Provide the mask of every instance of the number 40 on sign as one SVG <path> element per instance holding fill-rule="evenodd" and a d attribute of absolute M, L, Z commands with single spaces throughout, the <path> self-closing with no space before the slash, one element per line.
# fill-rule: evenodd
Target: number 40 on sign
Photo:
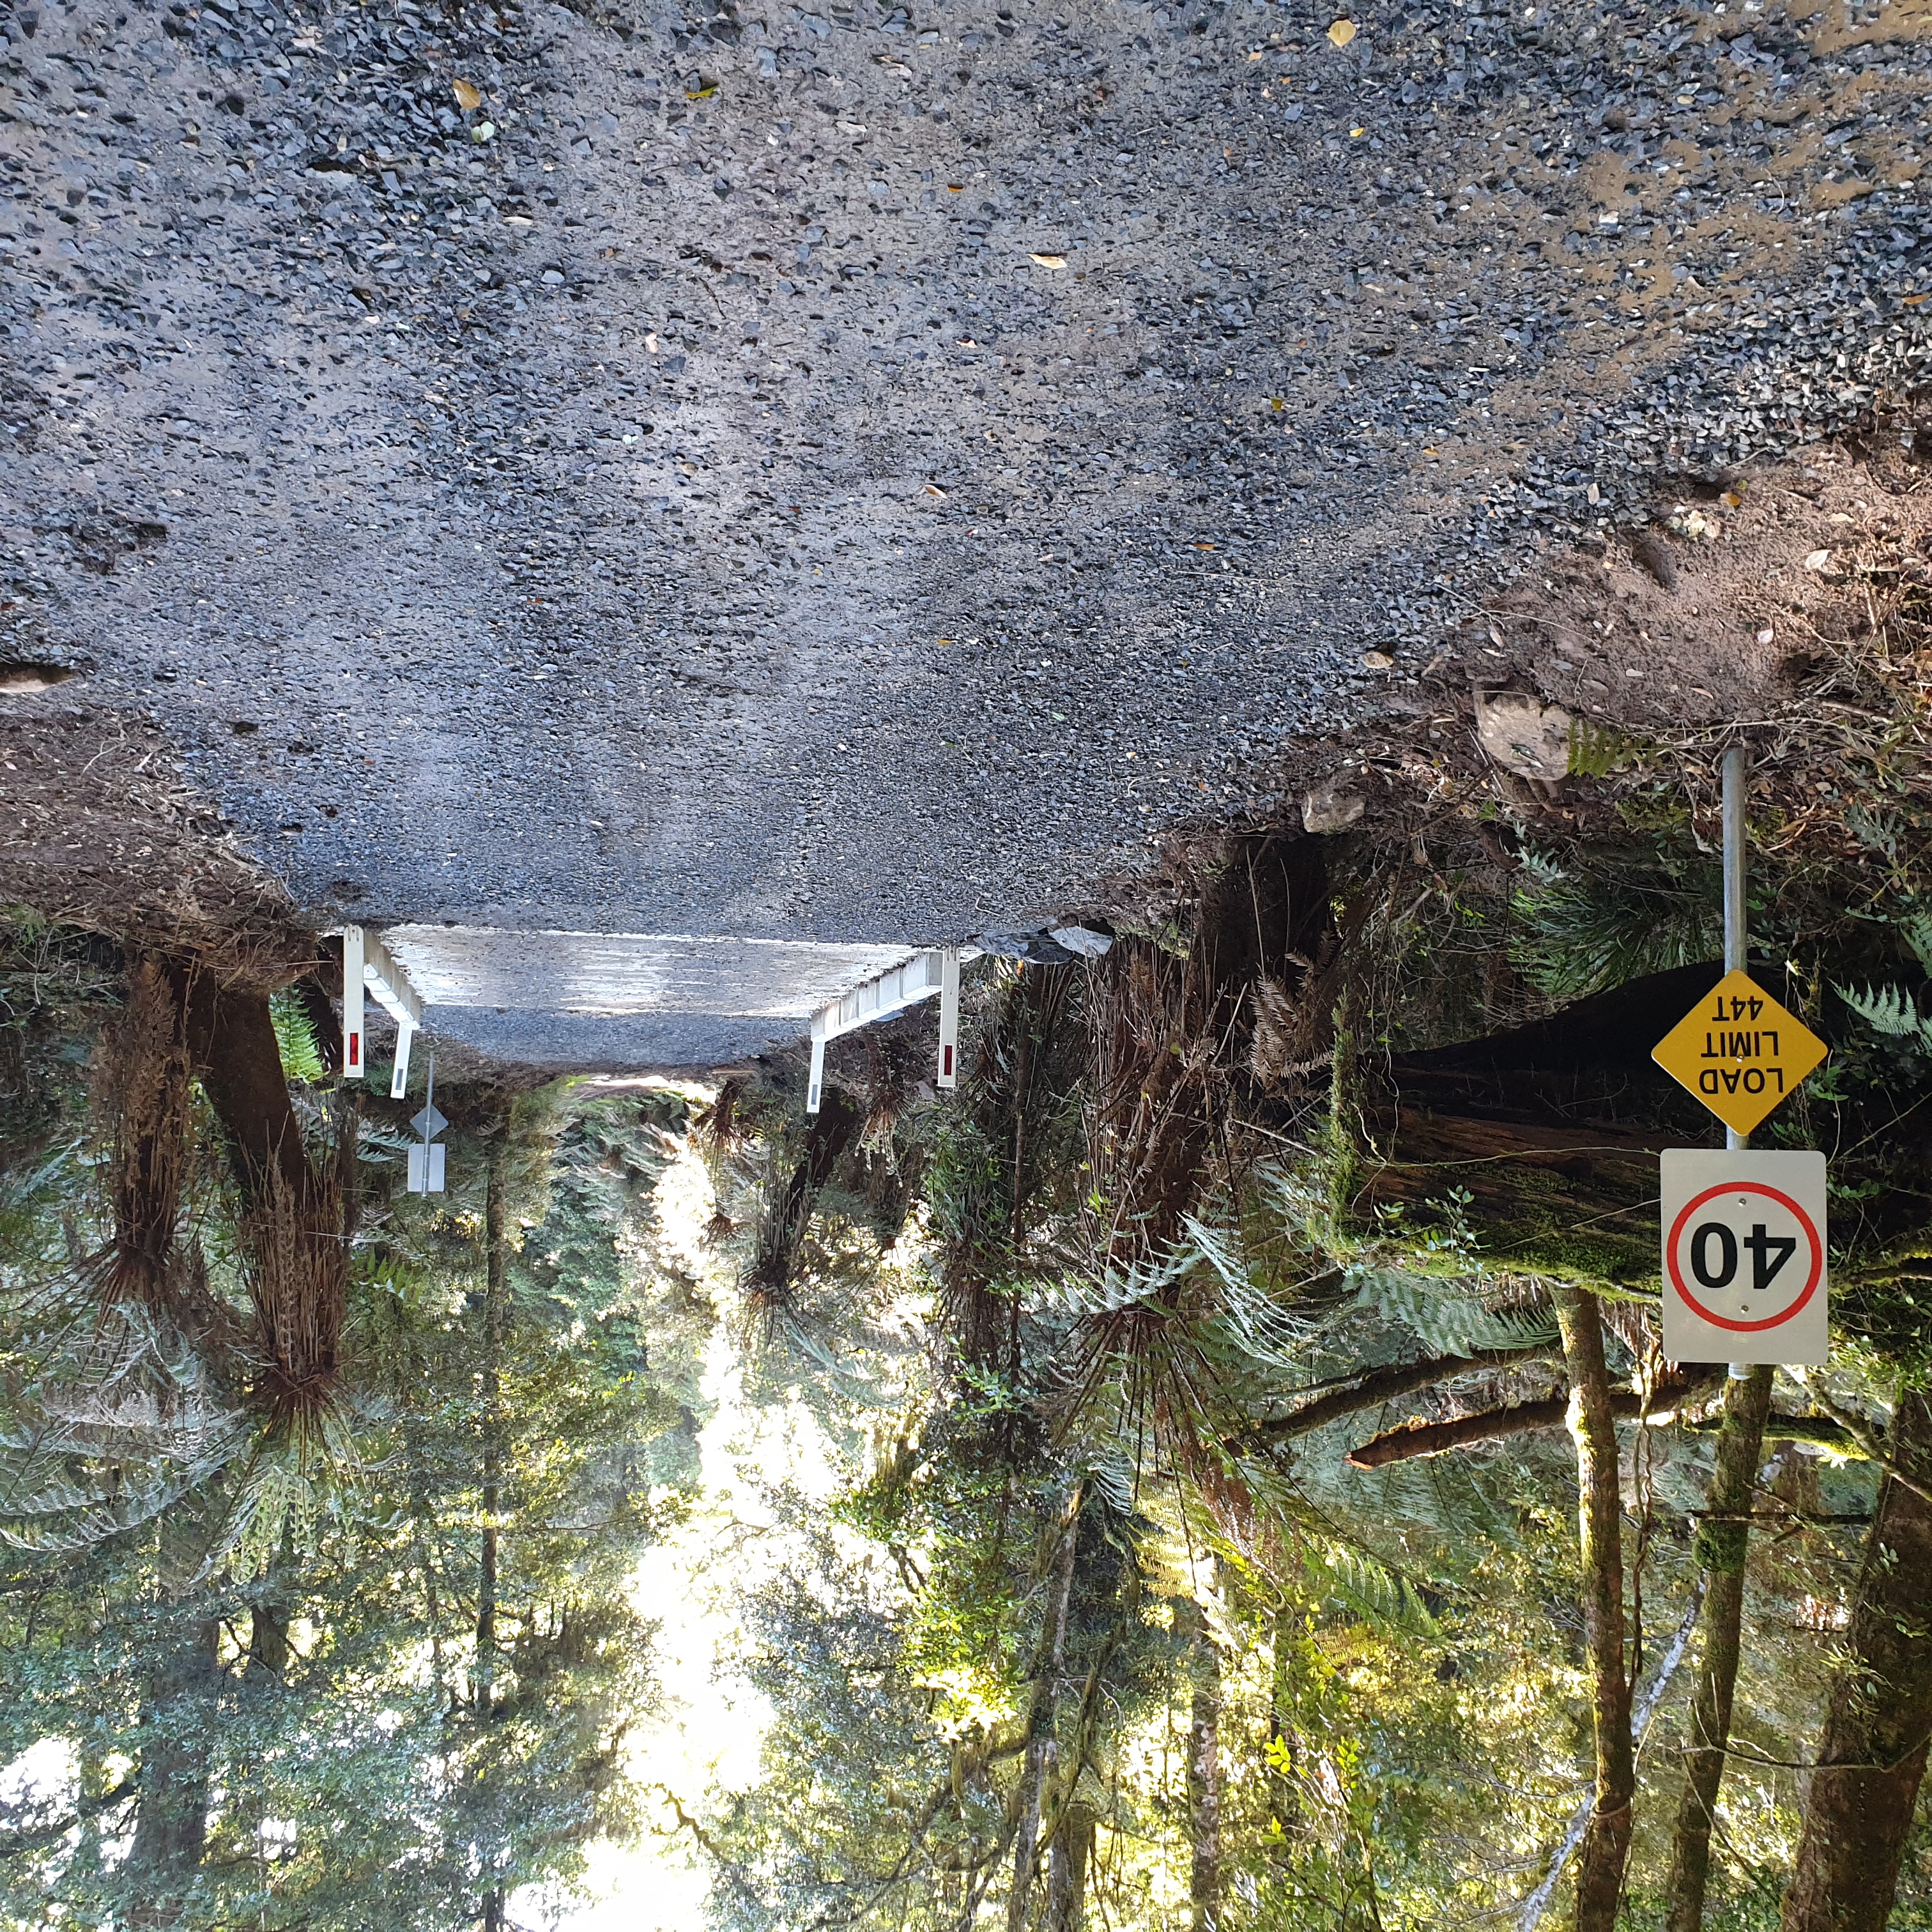
<path fill-rule="evenodd" d="M 1664 1354 L 1676 1361 L 1822 1366 L 1828 1352 L 1825 1156 L 1816 1150 L 1741 1151 L 1677 1148 L 1664 1152 L 1660 1164 Z"/>

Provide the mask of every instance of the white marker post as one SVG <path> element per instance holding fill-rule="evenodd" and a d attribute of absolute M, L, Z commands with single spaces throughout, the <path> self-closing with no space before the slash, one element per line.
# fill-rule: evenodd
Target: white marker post
<path fill-rule="evenodd" d="M 935 1084 L 940 1089 L 954 1089 L 957 1084 L 957 1051 L 960 998 L 960 954 L 958 948 L 946 948 L 942 953 L 939 1036 Z"/>
<path fill-rule="evenodd" d="M 806 1110 L 808 1114 L 815 1114 L 820 1110 L 827 1037 L 826 1015 L 823 1011 L 814 1015 L 812 1021 L 811 1059 Z"/>
<path fill-rule="evenodd" d="M 364 1077 L 364 934 L 360 925 L 348 925 L 343 930 L 344 970 L 343 986 L 343 1078 L 359 1079 Z"/>
<path fill-rule="evenodd" d="M 379 937 L 358 925 L 344 928 L 344 1078 L 362 1078 L 366 1072 L 365 991 L 372 994 L 395 1019 L 398 1034 L 390 1098 L 401 1098 L 405 1093 L 412 1038 L 423 1024 L 423 1004 L 403 970 Z"/>

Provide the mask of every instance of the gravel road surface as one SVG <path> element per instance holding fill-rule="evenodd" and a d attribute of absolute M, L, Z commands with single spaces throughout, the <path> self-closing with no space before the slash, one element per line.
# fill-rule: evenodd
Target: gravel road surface
<path fill-rule="evenodd" d="M 1885 404 L 1922 370 L 1932 212 L 1919 201 L 1932 17 L 1924 2 L 1536 7 L 1139 4 L 1110 0 L 596 6 L 28 0 L 10 16 L 0 157 L 14 200 L 1 227 L 8 659 L 80 666 L 87 681 L 0 705 L 82 703 L 147 718 L 314 918 L 894 944 L 946 940 L 1077 908 L 1168 826 L 1254 802 L 1283 740 L 1408 704 L 1444 626 L 1544 548 L 1614 535 L 1676 470 L 1700 475 L 1850 425 L 1894 435 Z"/>

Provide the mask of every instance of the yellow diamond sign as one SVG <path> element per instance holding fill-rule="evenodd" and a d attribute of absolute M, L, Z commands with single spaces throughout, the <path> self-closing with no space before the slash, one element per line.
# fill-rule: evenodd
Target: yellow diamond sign
<path fill-rule="evenodd" d="M 1826 1045 L 1740 970 L 1726 975 L 1654 1049 L 1653 1058 L 1730 1128 L 1748 1135 L 1826 1058 Z"/>

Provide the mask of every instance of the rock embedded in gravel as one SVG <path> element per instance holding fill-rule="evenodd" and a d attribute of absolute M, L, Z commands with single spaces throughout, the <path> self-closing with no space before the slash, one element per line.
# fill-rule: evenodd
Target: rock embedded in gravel
<path fill-rule="evenodd" d="M 1111 950 L 1114 941 L 1110 934 L 1082 926 L 1064 926 L 1049 928 L 1046 937 L 1070 953 L 1088 959 L 1102 957 Z"/>
<path fill-rule="evenodd" d="M 1308 790 L 1302 800 L 1301 816 L 1304 830 L 1312 835 L 1324 835 L 1342 831 L 1358 822 L 1365 813 L 1366 802 L 1364 794 L 1346 788 L 1337 781 Z"/>
<path fill-rule="evenodd" d="M 33 662 L 0 663 L 0 694 L 14 695 L 35 694 L 54 688 L 76 677 L 80 673 L 70 668 Z"/>
<path fill-rule="evenodd" d="M 1511 691 L 1478 691 L 1474 700 L 1478 739 L 1484 751 L 1499 766 L 1518 776 L 1552 783 L 1567 777 L 1570 769 L 1574 722 L 1569 712 L 1559 706 L 1544 704 L 1532 694 Z"/>

